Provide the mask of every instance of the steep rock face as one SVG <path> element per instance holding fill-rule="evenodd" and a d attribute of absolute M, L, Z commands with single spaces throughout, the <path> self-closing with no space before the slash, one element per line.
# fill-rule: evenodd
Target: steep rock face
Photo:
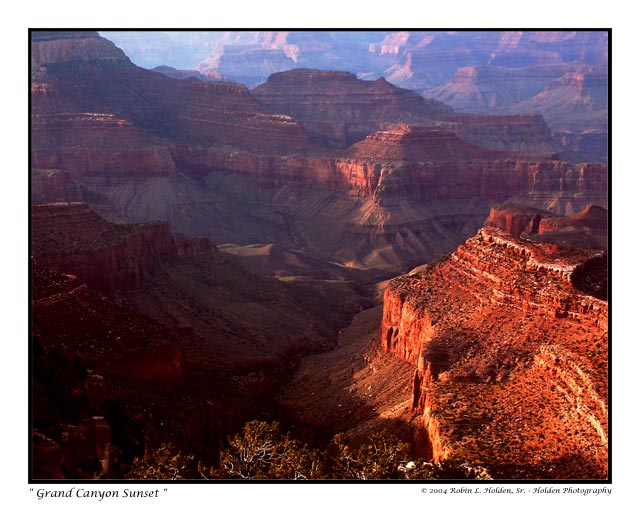
<path fill-rule="evenodd" d="M 542 234 L 577 228 L 598 232 L 606 232 L 608 227 L 608 212 L 604 208 L 594 205 L 590 205 L 582 211 L 571 216 L 556 216 L 543 219 L 540 223 L 539 233 Z"/>
<path fill-rule="evenodd" d="M 606 205 L 608 185 L 607 165 L 597 164 L 577 164 L 545 159 L 539 160 L 514 153 L 490 151 L 462 141 L 450 131 L 436 128 L 399 126 L 395 129 L 376 133 L 349 149 L 358 165 L 375 162 L 374 169 L 378 178 L 378 186 L 373 195 L 383 198 L 395 195 L 409 197 L 417 197 L 422 201 L 469 197 L 500 201 L 513 196 L 526 197 L 535 204 L 555 211 L 572 213 L 583 208 L 590 203 Z"/>
<path fill-rule="evenodd" d="M 588 205 L 585 209 L 575 214 L 566 216 L 547 216 L 540 221 L 538 234 L 532 238 L 537 240 L 577 247 L 602 249 L 608 252 L 609 240 L 609 215 L 607 210 L 597 205 Z M 606 294 L 606 289 L 601 291 Z"/>
<path fill-rule="evenodd" d="M 354 74 L 345 72 L 300 69 L 271 75 L 267 82 L 252 90 L 251 94 L 271 112 L 288 114 L 299 122 L 309 133 L 334 145 L 348 146 L 389 123 L 419 123 L 432 121 L 452 112 L 450 108 L 436 101 L 426 101 L 417 93 L 396 87 L 382 78 L 374 81 L 358 80 Z"/>
<path fill-rule="evenodd" d="M 51 64 L 73 61 L 90 61 L 97 60 L 122 61 L 128 60 L 125 54 L 111 42 L 99 37 L 98 32 L 83 31 L 53 32 L 35 31 L 31 33 L 31 67 L 34 72 L 38 67 Z"/>
<path fill-rule="evenodd" d="M 485 222 L 485 227 L 495 227 L 514 237 L 533 235 L 539 232 L 541 221 L 546 217 L 552 216 L 552 213 L 547 211 L 515 205 L 505 205 L 500 207 L 492 207 L 489 216 Z"/>
<path fill-rule="evenodd" d="M 607 210 L 600 206 L 592 205 L 586 206 L 584 210 L 572 215 L 555 215 L 549 211 L 541 210 L 521 205 L 510 203 L 492 208 L 489 216 L 485 222 L 485 226 L 498 228 L 513 236 L 520 236 L 539 241 L 544 241 L 576 248 L 594 248 L 607 250 L 608 246 L 608 226 L 609 220 Z"/>
<path fill-rule="evenodd" d="M 421 273 L 392 280 L 385 293 L 381 337 L 382 348 L 416 365 L 412 406 L 422 416 L 423 426 L 430 436 L 423 450 L 437 461 L 456 453 L 489 468 L 494 478 L 606 478 L 608 446 L 607 378 L 608 303 L 574 287 L 578 275 L 604 256 L 601 251 L 572 249 L 521 240 L 487 227 L 459 247 L 457 251 Z"/>
<path fill-rule="evenodd" d="M 106 222 L 82 203 L 55 203 L 34 205 L 31 212 L 32 235 L 31 240 L 32 255 L 37 263 L 45 267 L 78 275 L 94 288 L 107 292 L 138 287 L 142 284 L 144 275 L 163 261 L 170 262 L 181 256 L 192 255 L 200 251 L 217 251 L 211 242 L 195 241 L 193 244 L 182 237 L 176 245 L 166 223 L 155 223 L 140 225 L 117 225 Z"/>

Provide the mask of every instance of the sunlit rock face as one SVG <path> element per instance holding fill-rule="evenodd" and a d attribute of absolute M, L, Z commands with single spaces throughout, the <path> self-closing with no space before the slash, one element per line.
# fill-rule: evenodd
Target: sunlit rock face
<path fill-rule="evenodd" d="M 413 407 L 421 415 L 428 439 L 422 449 L 438 461 L 456 453 L 491 468 L 492 475 L 503 478 L 606 478 L 608 449 L 607 381 L 608 377 L 608 303 L 596 297 L 600 289 L 606 286 L 606 274 L 598 264 L 605 256 L 601 250 L 573 249 L 513 237 L 493 228 L 484 228 L 449 255 L 420 273 L 393 279 L 385 292 L 381 339 L 383 349 L 415 364 Z M 586 289 L 583 282 L 599 283 Z"/>

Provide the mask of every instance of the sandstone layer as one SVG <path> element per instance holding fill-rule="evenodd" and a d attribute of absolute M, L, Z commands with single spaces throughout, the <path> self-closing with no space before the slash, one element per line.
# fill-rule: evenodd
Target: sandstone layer
<path fill-rule="evenodd" d="M 590 280 L 598 285 L 582 292 L 582 273 L 603 257 L 602 251 L 567 248 L 519 239 L 487 227 L 459 247 L 457 251 L 421 272 L 392 280 L 385 293 L 381 337 L 382 348 L 415 365 L 412 402 L 426 436 L 422 450 L 437 461 L 458 453 L 468 460 L 488 467 L 494 478 L 606 479 L 607 475 L 608 445 L 608 303 L 593 296 L 603 284 L 602 273 L 596 271 Z"/>

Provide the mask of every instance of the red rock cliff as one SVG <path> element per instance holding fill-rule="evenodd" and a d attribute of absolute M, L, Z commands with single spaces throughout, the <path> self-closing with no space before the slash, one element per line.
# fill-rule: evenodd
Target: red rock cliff
<path fill-rule="evenodd" d="M 218 251 L 209 240 L 188 241 L 183 237 L 174 238 L 171 234 L 168 224 L 160 222 L 136 225 L 120 225 L 109 223 L 101 218 L 82 203 L 54 203 L 33 205 L 31 212 L 31 223 L 32 231 L 31 244 L 32 256 L 37 264 L 62 272 L 77 275 L 94 288 L 107 292 L 135 288 L 141 285 L 144 275 L 162 261 L 169 262 L 201 252 Z"/>
<path fill-rule="evenodd" d="M 522 236 L 536 240 L 576 247 L 607 249 L 608 245 L 608 225 L 609 219 L 607 210 L 600 206 L 588 205 L 581 212 L 571 215 L 554 215 L 552 212 L 515 204 L 505 204 L 491 209 L 490 215 L 485 222 L 485 227 L 496 227 L 513 236 Z"/>
<path fill-rule="evenodd" d="M 489 216 L 485 222 L 485 226 L 498 228 L 510 235 L 516 237 L 528 235 L 533 235 L 538 233 L 540 224 L 544 217 L 552 216 L 551 212 L 523 206 L 513 205 L 503 206 L 497 207 L 492 207 Z"/>
<path fill-rule="evenodd" d="M 491 468 L 494 478 L 606 478 L 608 449 L 607 383 L 608 379 L 608 304 L 574 286 L 577 276 L 603 255 L 601 251 L 566 249 L 547 244 L 523 241 L 487 227 L 459 247 L 457 251 L 421 273 L 392 280 L 385 293 L 381 333 L 383 349 L 415 364 L 413 405 L 430 437 L 424 451 L 438 461 L 454 453 Z"/>
<path fill-rule="evenodd" d="M 573 213 L 591 203 L 603 205 L 607 204 L 608 190 L 608 166 L 601 164 L 577 164 L 533 157 L 509 152 L 490 151 L 462 141 L 453 132 L 439 128 L 400 125 L 392 129 L 376 133 L 353 146 L 349 151 L 352 156 L 350 172 L 353 177 L 353 168 L 362 167 L 365 163 L 379 170 L 376 174 L 378 181 L 374 193 L 382 197 L 395 194 L 418 198 L 422 201 L 428 201 L 455 198 L 481 198 L 493 201 L 503 201 L 511 197 L 526 197 L 531 203 L 563 213 Z"/>

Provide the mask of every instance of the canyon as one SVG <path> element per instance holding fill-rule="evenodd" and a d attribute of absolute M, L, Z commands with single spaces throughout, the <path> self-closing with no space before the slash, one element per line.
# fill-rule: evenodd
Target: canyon
<path fill-rule="evenodd" d="M 168 440 L 166 432 L 171 432 L 171 440 L 191 450 L 215 458 L 220 442 L 272 400 L 273 389 L 299 357 L 331 347 L 338 330 L 357 312 L 371 303 L 358 284 L 344 276 L 301 283 L 252 274 L 227 258 L 206 238 L 189 239 L 170 232 L 167 223 L 158 222 L 139 225 L 118 225 L 107 222 L 82 203 L 43 203 L 32 206 L 31 225 L 32 339 L 35 383 L 34 438 L 38 447 L 34 454 L 34 474 L 43 479 L 50 474 L 72 478 L 119 477 L 133 456 L 142 456 L 146 445 Z M 82 429 L 94 427 L 99 418 L 101 442 Z M 98 460 L 89 456 L 97 450 L 102 454 Z M 56 386 L 45 393 L 50 378 Z M 82 435 L 68 437 L 69 429 Z M 80 445 L 91 448 L 84 455 Z"/>
<path fill-rule="evenodd" d="M 282 31 L 274 32 L 177 32 L 170 39 L 166 34 L 154 33 L 145 38 L 131 33 L 101 33 L 121 47 L 139 65 L 149 68 L 167 63 L 184 72 L 209 79 L 242 82 L 249 88 L 262 87 L 272 74 L 303 69 L 352 71 L 365 81 L 382 77 L 391 84 L 420 93 L 427 98 L 439 100 L 459 111 L 477 113 L 542 114 L 551 127 L 556 143 L 566 151 L 576 151 L 591 161 L 606 162 L 608 137 L 606 104 L 607 100 L 608 34 L 603 31 L 510 31 L 339 31 Z"/>
<path fill-rule="evenodd" d="M 480 53 L 499 47 L 493 58 L 521 83 L 516 66 L 547 66 L 527 92 L 509 96 L 503 105 L 530 104 L 532 109 L 461 112 L 379 76 L 369 78 L 361 69 L 271 69 L 262 84 L 229 82 L 236 57 L 265 63 L 276 54 L 304 65 L 307 52 L 322 54 L 336 39 L 319 31 L 311 42 L 296 34 L 226 33 L 210 59 L 195 72 L 145 70 L 133 64 L 123 51 L 95 32 L 31 32 L 31 211 L 30 215 L 32 386 L 34 401 L 32 444 L 34 478 L 122 478 L 134 459 L 167 442 L 212 463 L 228 438 L 251 419 L 278 420 L 316 447 L 341 431 L 359 438 L 384 426 L 410 442 L 415 456 L 437 463 L 455 456 L 488 469 L 494 478 L 606 479 L 608 454 L 608 320 L 609 170 L 601 141 L 588 145 L 576 133 L 606 133 L 581 114 L 569 119 L 561 111 L 578 86 L 589 91 L 591 78 L 565 77 L 567 55 L 578 55 L 583 35 L 527 33 L 512 40 L 500 33 L 474 36 Z M 433 59 L 431 52 L 463 37 L 400 32 L 364 49 L 388 62 L 398 57 Z M 568 123 L 554 125 L 532 102 L 555 106 Z M 579 58 L 601 67 L 603 57 L 595 52 Z M 607 107 L 598 102 L 593 120 Z"/>

